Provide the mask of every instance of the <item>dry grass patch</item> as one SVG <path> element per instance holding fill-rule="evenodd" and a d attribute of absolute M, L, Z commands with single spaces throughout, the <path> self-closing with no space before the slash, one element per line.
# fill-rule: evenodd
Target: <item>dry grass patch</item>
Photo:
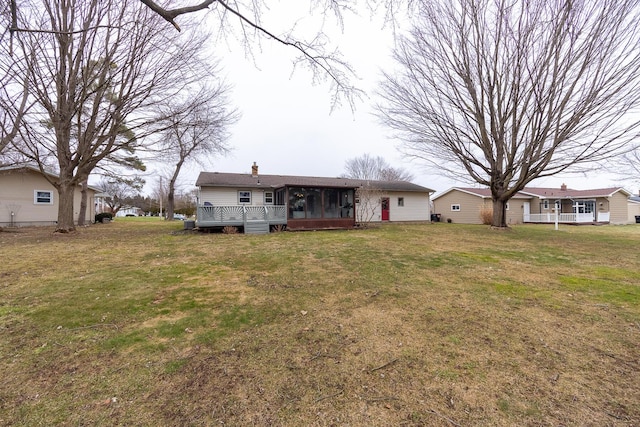
<path fill-rule="evenodd" d="M 257 236 L 185 233 L 169 222 L 120 221 L 86 228 L 71 236 L 54 236 L 45 229 L 27 229 L 14 233 L 0 233 L 0 257 L 5 260 L 0 275 L 0 315 L 4 340 L 0 341 L 0 424 L 15 425 L 316 425 L 418 426 L 495 425 L 598 425 L 627 426 L 640 424 L 640 348 L 640 262 L 637 256 L 640 227 L 564 227 L 559 233 L 545 227 L 515 227 L 511 233 L 495 233 L 485 227 L 450 224 L 389 226 L 365 230 L 276 234 Z"/>

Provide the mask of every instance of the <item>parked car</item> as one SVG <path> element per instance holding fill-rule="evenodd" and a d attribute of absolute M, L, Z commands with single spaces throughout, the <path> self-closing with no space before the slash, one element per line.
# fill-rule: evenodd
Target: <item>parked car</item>
<path fill-rule="evenodd" d="M 186 218 L 186 216 L 182 214 L 174 214 L 173 217 L 174 220 L 185 220 Z"/>

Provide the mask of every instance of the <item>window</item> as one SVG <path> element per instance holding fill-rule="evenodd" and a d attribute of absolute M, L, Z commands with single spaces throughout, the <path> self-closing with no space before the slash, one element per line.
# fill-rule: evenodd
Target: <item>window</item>
<path fill-rule="evenodd" d="M 542 206 L 544 210 L 548 210 L 549 208 L 549 201 L 550 200 L 547 199 L 543 200 Z"/>
<path fill-rule="evenodd" d="M 322 204 L 321 189 L 313 188 L 306 188 L 306 218 L 322 218 Z"/>
<path fill-rule="evenodd" d="M 273 192 L 265 192 L 264 195 L 264 203 L 267 204 L 273 204 L 274 196 L 273 197 Z"/>
<path fill-rule="evenodd" d="M 398 207 L 403 207 L 404 205 L 404 197 L 398 197 Z"/>
<path fill-rule="evenodd" d="M 350 189 L 348 190 L 328 188 L 324 189 L 316 188 L 308 188 L 292 187 L 288 189 L 289 198 L 288 205 L 288 218 L 292 219 L 333 218 L 354 218 L 354 191 Z"/>
<path fill-rule="evenodd" d="M 452 211 L 456 212 L 461 210 L 460 204 L 452 204 L 451 207 L 451 211 Z"/>
<path fill-rule="evenodd" d="M 49 205 L 53 204 L 53 191 L 35 190 L 34 193 L 34 204 L 45 204 Z"/>
<path fill-rule="evenodd" d="M 251 204 L 251 191 L 238 191 L 238 198 L 239 204 Z"/>
<path fill-rule="evenodd" d="M 505 210 L 507 210 L 508 212 L 509 208 L 509 203 L 508 201 L 505 205 Z"/>
<path fill-rule="evenodd" d="M 288 203 L 289 213 L 289 218 L 295 219 L 304 218 L 305 216 L 305 192 L 306 192 L 304 188 L 289 188 L 289 199 Z"/>

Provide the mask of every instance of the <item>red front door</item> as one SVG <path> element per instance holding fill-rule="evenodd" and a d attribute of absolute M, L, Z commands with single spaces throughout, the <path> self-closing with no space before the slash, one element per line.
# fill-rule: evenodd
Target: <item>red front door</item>
<path fill-rule="evenodd" d="M 381 201 L 381 217 L 382 221 L 388 221 L 389 219 L 389 198 L 382 198 Z"/>

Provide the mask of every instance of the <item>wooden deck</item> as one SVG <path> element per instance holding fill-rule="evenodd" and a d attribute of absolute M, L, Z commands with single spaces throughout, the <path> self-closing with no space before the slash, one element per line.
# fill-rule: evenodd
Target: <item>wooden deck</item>
<path fill-rule="evenodd" d="M 269 232 L 271 226 L 287 224 L 286 211 L 286 206 L 197 206 L 196 227 L 201 228 L 221 228 L 227 226 L 244 227 L 245 232 L 252 232 L 256 233 Z"/>

